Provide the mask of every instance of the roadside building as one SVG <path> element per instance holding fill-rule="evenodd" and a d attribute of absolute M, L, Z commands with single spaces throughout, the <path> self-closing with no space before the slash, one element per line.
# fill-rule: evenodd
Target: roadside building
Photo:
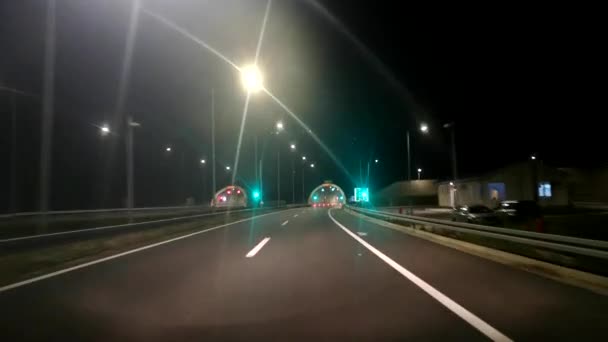
<path fill-rule="evenodd" d="M 381 206 L 416 205 L 437 206 L 437 180 L 413 180 L 411 181 L 401 181 L 395 182 L 388 186 L 376 192 L 372 193 L 371 201 L 377 206 Z"/>
<path fill-rule="evenodd" d="M 602 167 L 586 168 L 564 168 L 560 170 L 568 174 L 570 186 L 570 199 L 574 204 L 582 206 L 593 206 L 608 207 L 608 166 L 600 166 Z"/>
<path fill-rule="evenodd" d="M 465 205 L 483 204 L 489 207 L 494 207 L 502 200 L 537 200 L 541 206 L 564 206 L 570 204 L 569 192 L 571 176 L 562 169 L 554 168 L 537 161 L 530 161 L 511 165 L 478 177 L 463 179 L 453 182 L 446 181 L 438 184 L 438 200 L 439 206 L 450 207 Z"/>

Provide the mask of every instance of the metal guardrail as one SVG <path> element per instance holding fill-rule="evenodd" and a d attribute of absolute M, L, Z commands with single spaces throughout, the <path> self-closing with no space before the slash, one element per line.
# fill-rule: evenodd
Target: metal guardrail
<path fill-rule="evenodd" d="M 546 248 L 552 250 L 577 254 L 608 260 L 608 242 L 559 235 L 531 232 L 504 228 L 457 222 L 399 214 L 386 213 L 375 210 L 356 208 L 351 206 L 347 206 L 348 209 L 370 216 L 374 216 L 384 218 L 416 224 L 427 225 L 437 228 L 482 236 L 533 246 Z"/>
<path fill-rule="evenodd" d="M 95 213 L 133 212 L 157 211 L 170 210 L 188 210 L 213 209 L 213 207 L 206 206 L 200 205 L 202 206 L 182 206 L 160 207 L 146 207 L 127 209 L 129 208 L 120 208 L 98 209 L 72 210 L 64 210 L 41 212 L 20 212 L 0 215 L 0 218 L 24 217 L 37 216 L 42 216 L 46 215 L 50 216 L 61 215 L 82 214 Z"/>
<path fill-rule="evenodd" d="M 22 244 L 44 242 L 66 238 L 70 238 L 82 236 L 115 232 L 121 232 L 126 229 L 139 228 L 151 228 L 161 226 L 170 223 L 178 223 L 185 222 L 204 217 L 224 214 L 246 212 L 256 210 L 283 209 L 290 209 L 299 207 L 303 205 L 285 205 L 287 206 L 273 207 L 253 208 L 234 210 L 224 210 L 207 213 L 154 220 L 108 226 L 97 227 L 74 230 L 69 230 L 52 233 L 24 236 L 4 239 L 0 239 L 0 248 L 5 247 L 9 247 Z"/>
<path fill-rule="evenodd" d="M 0 214 L 0 219 L 7 218 L 24 217 L 47 216 L 70 215 L 81 214 L 110 213 L 131 212 L 135 213 L 153 211 L 163 211 L 168 210 L 185 211 L 204 210 L 209 211 L 226 209 L 228 207 L 213 207 L 206 205 L 193 205 L 191 206 L 179 206 L 159 207 L 155 207 L 125 208 L 92 209 L 76 210 L 62 210 L 42 212 L 41 211 L 31 212 L 21 212 L 6 214 Z M 281 205 L 280 207 L 286 207 L 304 205 L 302 204 Z M 262 208 L 275 208 L 273 207 L 259 207 Z"/>

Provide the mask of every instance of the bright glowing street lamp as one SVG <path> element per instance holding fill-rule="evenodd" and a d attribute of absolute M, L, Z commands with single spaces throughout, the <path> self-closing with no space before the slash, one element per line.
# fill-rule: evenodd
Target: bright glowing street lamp
<path fill-rule="evenodd" d="M 417 169 L 418 176 L 418 180 L 422 179 L 421 178 L 421 175 L 422 169 L 420 168 Z"/>
<path fill-rule="evenodd" d="M 110 133 L 110 129 L 108 125 L 106 124 L 105 124 L 100 127 L 101 134 L 105 136 L 106 135 Z"/>
<path fill-rule="evenodd" d="M 166 147 L 165 151 L 166 149 L 166 152 L 171 152 L 172 151 L 171 147 Z"/>
<path fill-rule="evenodd" d="M 231 167 L 229 166 L 227 166 L 225 167 L 226 171 L 230 171 L 231 169 Z"/>
<path fill-rule="evenodd" d="M 284 125 L 282 121 L 277 121 L 277 123 L 275 125 L 277 132 L 277 133 L 283 131 L 284 129 Z"/>
<path fill-rule="evenodd" d="M 312 162 L 310 165 L 311 168 L 314 168 L 315 166 L 314 162 L 313 164 Z"/>
<path fill-rule="evenodd" d="M 142 125 L 138 122 L 135 122 L 131 116 L 128 116 L 126 124 L 127 128 L 126 133 L 126 144 L 127 166 L 126 170 L 127 172 L 127 207 L 131 210 L 134 206 L 134 195 L 135 197 L 134 188 L 134 172 L 133 141 L 134 137 L 133 130 L 134 127 L 139 127 Z M 108 129 L 109 132 L 109 126 Z M 103 127 L 102 130 L 103 133 Z"/>
<path fill-rule="evenodd" d="M 200 163 L 204 165 L 205 163 L 206 165 L 206 160 L 205 159 L 201 159 L 200 162 Z"/>
<path fill-rule="evenodd" d="M 292 203 L 295 203 L 295 159 L 293 155 L 292 156 L 291 160 L 292 172 Z M 291 153 L 296 151 L 296 147 L 295 143 L 291 143 L 290 146 Z"/>
<path fill-rule="evenodd" d="M 407 181 L 411 180 L 411 157 L 410 136 L 410 131 L 409 128 L 406 132 L 406 138 L 407 160 Z M 425 123 L 421 123 L 419 128 L 420 132 L 424 134 L 428 134 L 429 132 L 429 126 Z"/>
<path fill-rule="evenodd" d="M 302 160 L 305 161 L 306 161 L 306 156 L 302 156 Z"/>
<path fill-rule="evenodd" d="M 249 93 L 253 93 L 258 92 L 263 89 L 263 79 L 260 71 L 258 67 L 254 64 L 241 68 L 240 73 L 241 71 L 241 80 L 244 87 Z"/>
<path fill-rule="evenodd" d="M 427 124 L 426 123 L 422 123 L 420 126 L 420 131 L 425 134 L 429 132 L 429 128 Z"/>
<path fill-rule="evenodd" d="M 379 159 L 375 159 L 374 162 L 377 163 L 379 162 Z"/>

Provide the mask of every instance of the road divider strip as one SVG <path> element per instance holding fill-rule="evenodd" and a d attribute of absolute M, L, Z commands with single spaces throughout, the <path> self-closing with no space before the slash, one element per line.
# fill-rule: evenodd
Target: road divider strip
<path fill-rule="evenodd" d="M 247 258 L 251 258 L 255 256 L 264 246 L 270 239 L 270 237 L 265 237 L 262 241 L 255 246 L 246 256 Z"/>
<path fill-rule="evenodd" d="M 50 278 L 73 271 L 91 266 L 142 251 L 159 246 L 191 237 L 233 225 L 270 215 L 282 213 L 282 211 L 268 213 L 254 216 L 249 218 L 243 219 L 228 223 L 209 228 L 199 231 L 163 241 L 123 252 L 113 255 L 75 266 L 50 273 L 25 280 L 15 283 L 0 287 L 0 293 L 23 286 Z"/>
<path fill-rule="evenodd" d="M 287 220 L 280 225 L 283 226 L 287 225 L 289 221 Z"/>
<path fill-rule="evenodd" d="M 330 210 L 327 212 L 331 220 L 346 233 L 365 247 L 386 263 L 421 289 L 447 308 L 493 341 L 512 341 L 512 340 L 471 312 L 445 295 L 405 268 L 352 232 L 333 217 Z"/>

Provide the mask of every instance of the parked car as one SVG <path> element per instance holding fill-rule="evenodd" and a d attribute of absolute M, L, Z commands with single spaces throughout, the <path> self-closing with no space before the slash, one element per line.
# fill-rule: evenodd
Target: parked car
<path fill-rule="evenodd" d="M 499 219 L 502 226 L 506 227 L 540 232 L 544 232 L 544 221 L 540 207 L 535 201 L 529 200 L 520 200 L 516 201 L 502 201 L 495 211 Z"/>
<path fill-rule="evenodd" d="M 452 221 L 473 223 L 487 225 L 495 225 L 499 223 L 498 217 L 494 211 L 487 207 L 482 205 L 473 205 L 471 206 L 460 206 L 454 209 L 451 216 Z"/>

